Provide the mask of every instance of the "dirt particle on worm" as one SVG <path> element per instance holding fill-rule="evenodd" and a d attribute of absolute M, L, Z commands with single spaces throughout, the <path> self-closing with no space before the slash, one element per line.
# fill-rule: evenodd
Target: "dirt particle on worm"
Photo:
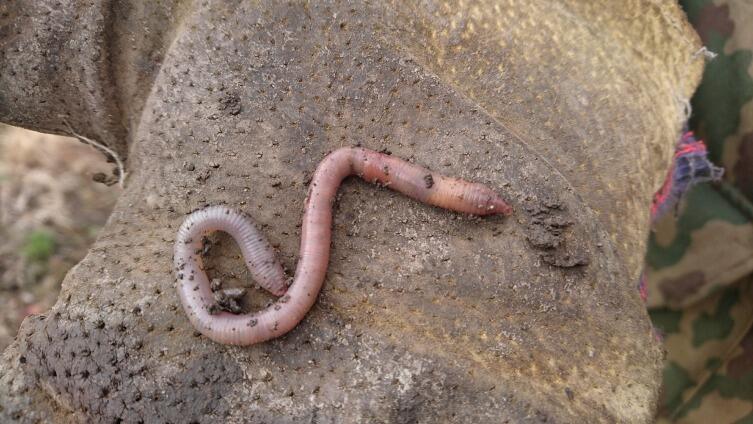
<path fill-rule="evenodd" d="M 211 242 L 208 237 L 202 237 L 202 242 L 201 240 L 202 246 L 200 255 L 205 257 L 207 256 L 211 248 L 212 243 Z"/>
<path fill-rule="evenodd" d="M 216 308 L 214 309 L 218 312 L 221 311 L 225 311 L 237 314 L 241 313 L 242 309 L 240 303 L 241 298 L 246 294 L 246 290 L 241 288 L 229 288 L 216 291 L 213 294 L 214 299 Z"/>
<path fill-rule="evenodd" d="M 215 278 L 210 281 L 210 288 L 212 292 L 214 292 L 220 290 L 222 287 L 222 283 L 220 279 Z"/>
<path fill-rule="evenodd" d="M 423 179 L 424 179 L 424 182 L 427 189 L 431 188 L 434 184 L 434 180 L 431 174 L 426 174 Z"/>

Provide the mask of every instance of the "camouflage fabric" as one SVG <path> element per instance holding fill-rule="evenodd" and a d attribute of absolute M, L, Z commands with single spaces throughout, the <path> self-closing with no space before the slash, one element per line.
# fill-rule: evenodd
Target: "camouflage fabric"
<path fill-rule="evenodd" d="M 710 160 L 726 169 L 722 183 L 697 185 L 686 194 L 677 214 L 669 213 L 655 223 L 655 230 L 651 235 L 646 266 L 648 301 L 651 316 L 660 334 L 664 337 L 667 353 L 662 402 L 659 408 L 658 422 L 707 423 L 753 423 L 753 205 L 753 51 L 753 3 L 745 0 L 686 0 L 681 3 L 708 50 L 717 55 L 707 63 L 702 83 L 692 100 L 693 112 L 689 126 L 707 143 Z"/>

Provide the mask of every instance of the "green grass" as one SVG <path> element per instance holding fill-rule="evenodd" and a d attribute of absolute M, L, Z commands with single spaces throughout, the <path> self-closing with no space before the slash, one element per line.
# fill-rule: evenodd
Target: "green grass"
<path fill-rule="evenodd" d="M 28 260 L 38 262 L 45 262 L 55 252 L 56 246 L 55 238 L 53 234 L 44 230 L 35 230 L 27 235 L 26 239 L 22 248 L 22 255 Z"/>

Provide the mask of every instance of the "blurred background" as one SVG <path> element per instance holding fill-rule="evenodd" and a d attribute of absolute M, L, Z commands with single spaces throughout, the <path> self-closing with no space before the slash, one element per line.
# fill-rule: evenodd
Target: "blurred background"
<path fill-rule="evenodd" d="M 63 279 L 68 270 L 83 258 L 112 209 L 120 190 L 112 174 L 113 166 L 98 150 L 73 138 L 43 134 L 0 124 L 0 241 L 0 348 L 0 353 L 12 341 L 24 317 L 48 309 L 56 300 Z"/>

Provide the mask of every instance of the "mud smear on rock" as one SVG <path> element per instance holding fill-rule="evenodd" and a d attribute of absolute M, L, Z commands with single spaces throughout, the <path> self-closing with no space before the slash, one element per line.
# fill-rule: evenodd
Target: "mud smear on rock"
<path fill-rule="evenodd" d="M 547 264 L 560 268 L 573 268 L 588 265 L 589 261 L 589 256 L 586 250 L 578 244 L 572 229 L 574 222 L 565 209 L 563 204 L 557 199 L 550 197 L 545 199 L 534 201 L 523 206 L 528 219 L 526 226 L 526 240 L 535 248 L 542 251 L 540 258 Z"/>

